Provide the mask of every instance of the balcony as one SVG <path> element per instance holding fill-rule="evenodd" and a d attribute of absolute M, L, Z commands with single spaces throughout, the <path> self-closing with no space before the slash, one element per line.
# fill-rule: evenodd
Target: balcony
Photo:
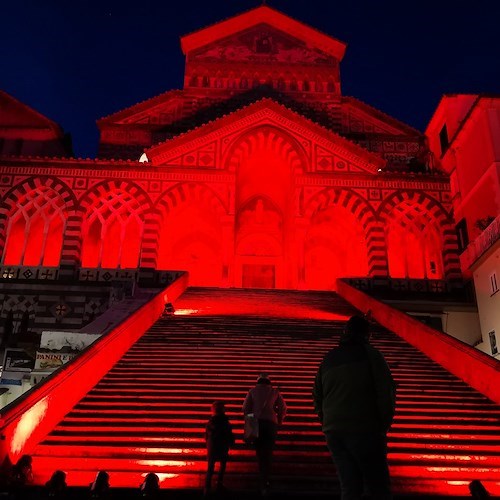
<path fill-rule="evenodd" d="M 494 221 L 473 241 L 469 243 L 469 244 L 465 250 L 460 256 L 461 265 L 463 270 L 467 270 L 484 254 L 500 240 L 500 215 L 498 215 Z"/>

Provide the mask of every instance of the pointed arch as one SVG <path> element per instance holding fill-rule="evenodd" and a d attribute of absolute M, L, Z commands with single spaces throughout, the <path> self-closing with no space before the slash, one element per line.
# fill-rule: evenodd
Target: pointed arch
<path fill-rule="evenodd" d="M 186 270 L 190 272 L 190 283 L 194 285 L 205 285 L 220 286 L 222 280 L 224 239 L 223 222 L 227 215 L 228 210 L 217 194 L 204 184 L 198 183 L 179 183 L 168 190 L 156 203 L 156 211 L 158 215 L 158 231 L 156 241 L 156 263 L 158 269 L 171 269 Z"/>
<path fill-rule="evenodd" d="M 82 198 L 81 202 L 82 230 L 82 250 L 81 255 L 82 267 L 108 267 L 127 268 L 148 267 L 150 249 L 142 241 L 149 241 L 148 234 L 154 219 L 150 199 L 142 189 L 134 183 L 116 180 L 102 182 L 92 187 Z"/>
<path fill-rule="evenodd" d="M 270 201 L 265 210 L 274 221 L 279 213 L 282 238 L 293 233 L 294 215 L 295 178 L 303 172 L 304 168 L 308 168 L 309 162 L 303 148 L 295 138 L 285 131 L 273 125 L 262 125 L 250 129 L 233 140 L 222 160 L 223 167 L 236 173 L 235 194 L 235 213 L 238 214 L 252 198 Z M 262 230 L 275 232 L 275 226 L 267 225 L 263 227 L 252 226 L 255 232 Z M 251 210 L 248 215 L 256 213 L 256 210 Z M 236 240 L 241 236 L 236 233 Z M 270 207 L 277 207 L 275 211 Z"/>
<path fill-rule="evenodd" d="M 3 263 L 8 265 L 57 266 L 64 262 L 72 261 L 68 238 L 71 227 L 69 221 L 76 212 L 76 201 L 67 185 L 52 177 L 32 177 L 13 187 L 6 195 L 0 205 L 0 247 Z"/>
<path fill-rule="evenodd" d="M 205 184 L 193 182 L 182 182 L 173 186 L 160 197 L 156 203 L 156 209 L 164 214 L 169 212 L 187 200 L 191 200 L 203 206 L 208 207 L 221 217 L 227 214 L 227 208 L 216 193 Z"/>
<path fill-rule="evenodd" d="M 388 254 L 389 274 L 398 277 L 459 280 L 461 275 L 456 236 L 450 215 L 438 201 L 422 191 L 397 191 L 383 201 L 379 209 L 379 216 L 385 227 L 385 235 Z"/>
<path fill-rule="evenodd" d="M 355 192 L 347 189 L 337 188 L 326 188 L 315 195 L 307 204 L 304 208 L 304 217 L 310 221 L 314 215 L 320 211 L 325 210 L 329 207 L 338 205 L 342 206 L 352 213 L 362 228 L 367 247 L 368 271 L 369 276 L 387 276 L 387 258 L 385 248 L 385 241 L 382 229 L 372 208 L 365 199 Z"/>
<path fill-rule="evenodd" d="M 304 149 L 296 139 L 287 132 L 271 125 L 255 127 L 246 131 L 241 135 L 235 138 L 232 143 L 227 149 L 222 159 L 223 166 L 231 171 L 235 171 L 243 159 L 248 157 L 258 151 L 265 151 L 280 157 L 289 164 L 295 174 L 299 174 L 310 170 L 310 162 Z"/>
<path fill-rule="evenodd" d="M 384 266 L 384 252 L 379 240 L 376 217 L 370 205 L 358 194 L 350 190 L 335 188 L 326 188 L 315 195 L 304 208 L 304 217 L 308 222 L 308 226 L 305 236 L 304 245 L 306 273 L 312 274 L 311 266 L 315 266 L 317 278 L 309 278 L 322 283 L 319 288 L 334 288 L 336 278 L 348 274 L 359 276 L 376 276 Z"/>

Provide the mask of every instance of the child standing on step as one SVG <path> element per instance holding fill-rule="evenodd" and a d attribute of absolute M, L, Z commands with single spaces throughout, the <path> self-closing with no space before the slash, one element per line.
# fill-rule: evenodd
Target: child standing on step
<path fill-rule="evenodd" d="M 225 412 L 225 404 L 221 401 L 215 401 L 212 405 L 212 415 L 208 421 L 206 427 L 206 435 L 207 457 L 208 465 L 205 483 L 204 495 L 209 496 L 211 489 L 211 484 L 216 462 L 220 462 L 217 481 L 217 492 L 223 491 L 223 480 L 229 453 L 229 449 L 233 446 L 235 441 L 232 427 Z"/>

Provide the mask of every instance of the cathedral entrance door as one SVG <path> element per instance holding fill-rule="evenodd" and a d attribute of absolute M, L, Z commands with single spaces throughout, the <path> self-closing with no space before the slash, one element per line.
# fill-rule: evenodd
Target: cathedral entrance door
<path fill-rule="evenodd" d="M 257 288 L 272 289 L 276 287 L 276 272 L 275 265 L 269 264 L 243 264 L 242 269 L 242 288 Z"/>

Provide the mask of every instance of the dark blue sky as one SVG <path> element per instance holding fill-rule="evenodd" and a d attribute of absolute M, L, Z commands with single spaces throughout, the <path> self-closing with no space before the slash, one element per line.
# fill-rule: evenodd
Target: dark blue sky
<path fill-rule="evenodd" d="M 179 41 L 180 36 L 259 5 L 257 0 L 187 0 L 176 2 L 169 0 L 3 0 L 0 11 L 2 18 L 0 33 L 0 88 L 57 122 L 72 136 L 76 156 L 95 157 L 98 137 L 95 120 L 173 88 L 181 88 L 184 63 Z M 443 93 L 500 93 L 500 0 L 477 0 L 473 2 L 442 0 L 425 0 L 414 2 L 406 0 L 269 0 L 269 5 L 347 43 L 348 47 L 341 68 L 343 94 L 354 96 L 419 129 L 424 129 Z"/>

